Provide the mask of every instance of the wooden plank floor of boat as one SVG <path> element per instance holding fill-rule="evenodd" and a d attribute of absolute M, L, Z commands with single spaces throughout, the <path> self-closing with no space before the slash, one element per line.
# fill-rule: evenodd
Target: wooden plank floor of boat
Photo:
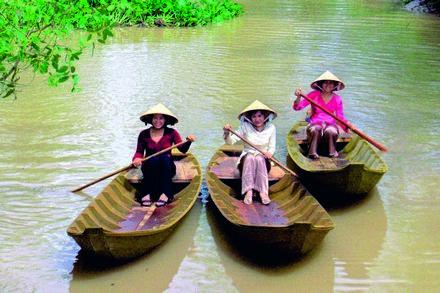
<path fill-rule="evenodd" d="M 284 210 L 279 207 L 277 202 L 273 201 L 268 205 L 264 205 L 259 202 L 259 200 L 254 200 L 253 204 L 249 205 L 243 203 L 245 202 L 238 200 L 232 201 L 238 216 L 246 223 L 252 225 L 262 226 L 287 225 L 289 220 L 288 218 L 284 216 Z"/>
<path fill-rule="evenodd" d="M 174 207 L 179 204 L 179 198 L 176 198 L 173 202 L 162 207 L 158 208 L 153 204 L 152 206 L 148 207 L 141 206 L 138 204 L 133 205 L 130 211 L 124 219 L 117 224 L 121 227 L 115 231 L 117 232 L 124 232 L 146 230 L 150 230 L 155 228 L 166 223 L 169 219 L 169 215 L 171 214 Z"/>
<path fill-rule="evenodd" d="M 141 206 L 137 203 L 131 207 L 130 211 L 125 218 L 119 224 L 120 228 L 116 232 L 123 232 L 145 230 L 149 230 L 166 223 L 172 210 L 179 202 L 179 198 L 176 198 L 173 202 L 162 207 L 158 208 L 153 204 L 152 206 L 148 207 Z M 189 182 L 193 179 L 197 172 L 193 165 L 193 163 L 189 161 L 175 161 L 176 169 L 176 174 L 173 178 L 173 183 L 182 183 Z M 141 172 L 139 176 L 140 169 L 131 169 L 133 170 L 132 174 L 126 176 L 129 181 L 136 183 L 140 182 L 139 178 L 142 174 Z"/>
<path fill-rule="evenodd" d="M 341 156 L 337 158 L 333 158 L 321 156 L 320 155 L 319 159 L 313 160 L 310 159 L 310 164 L 316 168 L 317 169 L 334 169 L 343 167 L 349 164 L 349 160 L 344 159 L 344 155 L 339 155 Z"/>
<path fill-rule="evenodd" d="M 289 219 L 284 216 L 284 211 L 279 207 L 277 202 L 272 201 L 270 205 L 262 205 L 258 199 L 254 198 L 254 203 L 251 205 L 244 204 L 242 200 L 232 200 L 231 202 L 233 205 L 237 216 L 239 216 L 243 222 L 250 225 L 263 226 L 286 225 Z M 210 169 L 219 179 L 241 179 L 237 165 L 238 157 L 223 156 L 216 159 L 217 164 Z M 285 173 L 279 166 L 272 166 L 269 175 L 269 181 L 277 181 L 283 177 Z"/>

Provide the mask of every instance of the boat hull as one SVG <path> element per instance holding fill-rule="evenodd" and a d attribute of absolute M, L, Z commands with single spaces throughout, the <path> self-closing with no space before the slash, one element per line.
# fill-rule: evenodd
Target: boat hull
<path fill-rule="evenodd" d="M 192 154 L 176 156 L 179 160 L 191 167 L 193 173 L 191 180 L 184 182 L 180 179 L 178 184 L 185 186 L 176 194 L 173 202 L 163 207 L 157 208 L 153 205 L 152 207 L 141 207 L 136 200 L 136 188 L 126 178 L 126 172 L 119 174 L 81 213 L 72 223 L 67 230 L 68 235 L 72 237 L 85 252 L 115 259 L 129 259 L 143 255 L 162 243 L 181 222 L 194 205 L 200 190 L 202 179 L 200 165 Z"/>
<path fill-rule="evenodd" d="M 298 174 L 301 181 L 308 190 L 315 196 L 319 198 L 326 197 L 331 197 L 335 198 L 368 194 L 374 188 L 388 169 L 387 165 L 367 142 L 358 136 L 353 134 L 353 138 L 343 148 L 340 152 L 339 158 L 334 158 L 322 157 L 318 160 L 311 160 L 305 156 L 304 147 L 300 146 L 295 138 L 295 134 L 300 132 L 308 125 L 305 123 L 296 123 L 289 132 L 286 140 L 288 152 L 287 161 L 287 165 Z"/>
<path fill-rule="evenodd" d="M 209 163 L 206 176 L 208 187 L 213 204 L 217 210 L 226 232 L 231 234 L 233 239 L 237 239 L 241 244 L 260 249 L 268 249 L 273 253 L 278 253 L 288 255 L 301 255 L 307 253 L 319 244 L 334 225 L 329 215 L 307 191 L 294 176 L 286 174 L 278 180 L 273 180 L 270 190 L 271 203 L 266 206 L 257 201 L 250 205 L 243 204 L 239 189 L 233 186 L 241 179 L 223 179 L 217 175 L 222 172 L 213 171 L 224 158 L 232 154 L 238 156 L 241 149 L 237 145 L 235 153 L 231 151 L 231 147 L 227 145 L 224 149 L 220 148 L 214 155 Z"/>

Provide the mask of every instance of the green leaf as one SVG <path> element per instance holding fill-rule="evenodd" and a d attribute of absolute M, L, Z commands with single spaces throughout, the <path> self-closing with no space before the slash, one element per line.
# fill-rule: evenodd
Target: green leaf
<path fill-rule="evenodd" d="M 60 78 L 58 80 L 59 83 L 62 83 L 69 79 L 69 76 L 67 75 L 65 75 Z"/>
<path fill-rule="evenodd" d="M 38 52 L 39 50 L 40 52 L 40 48 L 36 43 L 32 42 L 31 42 L 31 44 L 30 44 L 33 49 Z"/>
<path fill-rule="evenodd" d="M 108 28 L 104 30 L 103 32 L 103 36 L 105 39 L 108 35 L 109 36 L 113 37 L 113 34 Z"/>
<path fill-rule="evenodd" d="M 55 55 L 54 55 L 52 59 L 52 63 L 51 63 L 53 67 L 53 68 L 58 69 L 59 55 L 57 54 Z"/>
<path fill-rule="evenodd" d="M 47 73 L 48 69 L 48 64 L 49 66 L 48 62 L 45 61 L 41 63 L 40 66 L 40 73 Z"/>
<path fill-rule="evenodd" d="M 11 89 L 10 90 L 6 92 L 7 93 L 3 95 L 2 98 L 5 98 L 9 96 L 13 93 L 15 92 L 15 88 Z"/>
<path fill-rule="evenodd" d="M 68 66 L 63 66 L 59 68 L 58 67 L 57 72 L 62 73 L 66 72 L 68 70 Z"/>
<path fill-rule="evenodd" d="M 72 78 L 74 85 L 78 84 L 79 80 L 79 78 L 78 74 L 74 74 L 73 73 Z"/>

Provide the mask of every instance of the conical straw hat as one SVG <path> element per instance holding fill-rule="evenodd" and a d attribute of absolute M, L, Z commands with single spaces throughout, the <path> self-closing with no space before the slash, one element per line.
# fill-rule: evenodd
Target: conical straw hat
<path fill-rule="evenodd" d="M 338 91 L 341 90 L 345 88 L 345 84 L 337 77 L 329 71 L 328 70 L 325 72 L 315 80 L 311 83 L 311 88 L 318 90 L 320 90 L 318 86 L 317 87 L 317 82 L 327 80 L 333 81 L 337 83 L 336 89 L 334 89 Z"/>
<path fill-rule="evenodd" d="M 151 125 L 153 115 L 156 114 L 162 114 L 166 116 L 167 120 L 167 124 L 172 125 L 176 124 L 178 121 L 177 117 L 166 107 L 162 104 L 160 103 L 152 107 L 145 112 L 141 114 L 140 119 L 142 121 L 146 123 L 150 123 Z"/>
<path fill-rule="evenodd" d="M 273 115 L 273 119 L 275 119 L 277 115 L 276 112 L 261 102 L 257 100 L 256 100 L 247 107 L 238 115 L 238 119 L 240 119 L 241 116 L 247 112 L 251 111 L 260 110 L 268 111 L 272 113 Z"/>

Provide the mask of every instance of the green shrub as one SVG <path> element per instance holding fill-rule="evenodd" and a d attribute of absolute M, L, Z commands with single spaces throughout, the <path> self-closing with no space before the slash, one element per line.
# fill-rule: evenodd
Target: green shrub
<path fill-rule="evenodd" d="M 30 68 L 36 73 L 48 76 L 49 85 L 55 86 L 68 80 L 72 80 L 72 91 L 76 91 L 79 78 L 75 66 L 85 48 L 95 46 L 95 42 L 105 43 L 106 39 L 112 36 L 111 28 L 115 25 L 144 25 L 189 26 L 204 25 L 230 19 L 242 13 L 242 7 L 230 0 L 90 0 L 5 0 L 0 2 L 0 97 L 4 98 L 11 95 L 15 95 L 21 71 Z M 73 31 L 78 29 L 85 32 L 78 42 L 74 44 L 68 38 Z"/>

